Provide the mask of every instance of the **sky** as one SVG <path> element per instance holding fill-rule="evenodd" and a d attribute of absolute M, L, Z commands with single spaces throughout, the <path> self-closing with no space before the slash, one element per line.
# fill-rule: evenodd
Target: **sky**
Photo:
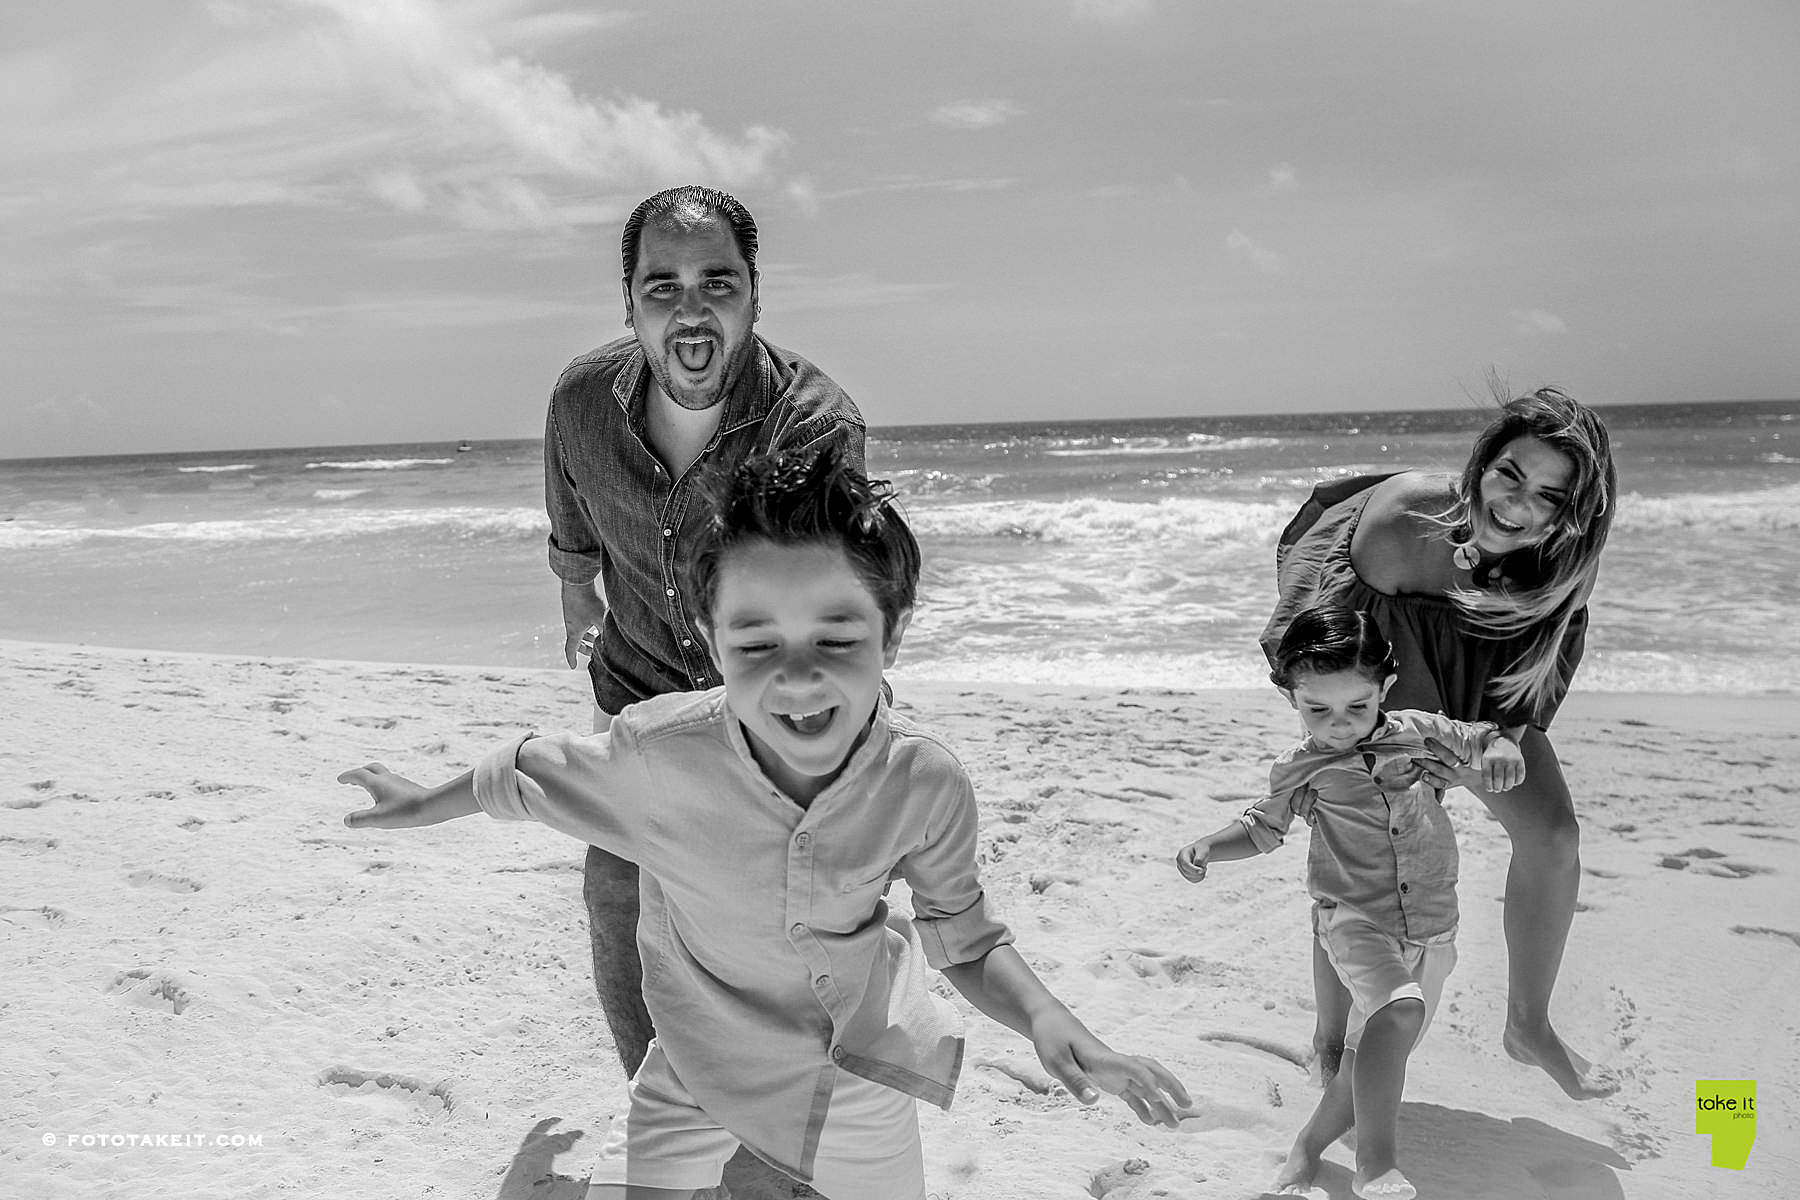
<path fill-rule="evenodd" d="M 1518 389 L 1552 382 L 1597 405 L 1800 396 L 1800 5 L 1790 0 L 1228 0 L 727 0 L 558 5 L 516 0 L 68 0 L 0 8 L 0 457 L 538 436 L 550 387 L 567 360 L 623 333 L 617 233 L 635 202 L 668 185 L 707 182 L 743 199 L 762 227 L 762 335 L 814 361 L 855 397 L 872 425 L 1466 406 L 1496 373 Z"/>

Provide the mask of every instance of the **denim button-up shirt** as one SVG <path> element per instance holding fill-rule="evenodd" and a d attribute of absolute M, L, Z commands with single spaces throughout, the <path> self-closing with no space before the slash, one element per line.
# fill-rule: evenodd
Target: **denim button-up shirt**
<path fill-rule="evenodd" d="M 549 564 L 565 584 L 589 584 L 599 576 L 608 611 L 590 668 L 597 702 L 608 714 L 655 694 L 705 688 L 718 682 L 680 578 L 685 549 L 705 511 L 695 492 L 707 466 L 717 461 L 735 462 L 759 452 L 816 448 L 840 437 L 849 463 L 863 469 L 864 420 L 849 396 L 812 364 L 755 336 L 745 369 L 725 399 L 719 429 L 691 467 L 674 480 L 648 444 L 644 403 L 651 377 L 643 350 L 633 338 L 622 339 L 577 358 L 563 371 L 550 400 L 545 437 L 546 506 L 550 520 Z"/>
<path fill-rule="evenodd" d="M 1425 739 L 1437 739 L 1466 761 L 1473 761 L 1497 726 L 1487 723 L 1473 724 L 1414 710 L 1386 712 L 1370 736 L 1348 751 L 1321 749 L 1310 739 L 1284 753 L 1271 768 L 1270 797 L 1250 807 L 1240 818 L 1257 848 L 1265 854 L 1281 844 L 1295 816 L 1312 826 L 1308 863 L 1308 890 L 1320 903 L 1350 906 L 1400 940 L 1424 942 L 1454 934 L 1457 924 L 1458 853 L 1452 823 L 1442 807 L 1440 791 L 1420 779 L 1413 759 L 1432 757 Z"/>
<path fill-rule="evenodd" d="M 713 1120 L 788 1172 L 807 1179 L 838 1071 L 843 1069 L 947 1108 L 960 1067 L 963 1045 L 954 1011 L 928 992 L 926 967 L 976 961 L 1013 935 L 988 912 L 976 865 L 978 813 L 966 771 L 943 743 L 879 703 L 868 735 L 833 783 L 802 809 L 759 769 L 720 688 L 706 693 L 663 696 L 626 708 L 601 733 L 517 739 L 478 764 L 473 786 L 480 808 L 496 818 L 534 820 L 639 863 L 642 909 L 637 936 L 646 1002 L 669 1063 Z M 895 872 L 911 887 L 913 921 L 889 917 L 883 893 Z"/>

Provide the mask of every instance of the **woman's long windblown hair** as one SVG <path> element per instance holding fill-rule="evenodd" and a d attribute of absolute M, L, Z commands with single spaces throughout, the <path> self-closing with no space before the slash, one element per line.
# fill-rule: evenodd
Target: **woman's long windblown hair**
<path fill-rule="evenodd" d="M 1591 591 L 1616 508 L 1616 473 L 1606 428 L 1597 415 L 1556 388 L 1544 388 L 1504 403 L 1497 418 L 1478 436 L 1457 486 L 1458 498 L 1448 509 L 1429 518 L 1450 542 L 1466 537 L 1478 499 L 1480 478 L 1507 443 L 1521 436 L 1531 436 L 1566 455 L 1573 467 L 1569 490 L 1548 536 L 1537 546 L 1509 554 L 1478 587 L 1454 589 L 1449 595 L 1476 636 L 1500 638 L 1529 633 L 1528 643 L 1508 669 L 1489 683 L 1490 693 L 1504 704 L 1536 708 L 1557 685 L 1559 654 L 1570 624 Z"/>

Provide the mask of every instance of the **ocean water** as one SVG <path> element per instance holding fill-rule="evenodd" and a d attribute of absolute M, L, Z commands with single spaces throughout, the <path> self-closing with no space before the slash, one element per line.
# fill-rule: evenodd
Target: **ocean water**
<path fill-rule="evenodd" d="M 0 461 L 0 637 L 143 648 L 434 663 L 552 666 L 561 664 L 556 585 L 545 564 L 540 445 L 533 440 L 291 449 L 78 459 Z M 1315 482 L 1356 472 L 1459 468 L 1486 411 L 1449 411 L 883 428 L 870 433 L 869 468 L 897 484 L 926 554 L 920 606 L 901 656 L 901 674 L 943 679 L 1166 687 L 1267 686 L 1255 639 L 1272 602 L 1274 537 Z M 1606 408 L 1623 494 L 1593 606 L 1589 652 L 1576 686 L 1593 690 L 1751 693 L 1800 689 L 1793 588 L 1800 566 L 1800 401 Z"/>

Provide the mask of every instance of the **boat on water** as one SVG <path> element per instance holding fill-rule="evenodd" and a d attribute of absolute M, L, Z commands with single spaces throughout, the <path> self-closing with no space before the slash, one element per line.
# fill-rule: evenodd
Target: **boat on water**
<path fill-rule="evenodd" d="M 471 451 L 473 447 L 471 441 L 467 440 L 460 440 L 457 446 L 457 450 L 459 453 Z"/>

